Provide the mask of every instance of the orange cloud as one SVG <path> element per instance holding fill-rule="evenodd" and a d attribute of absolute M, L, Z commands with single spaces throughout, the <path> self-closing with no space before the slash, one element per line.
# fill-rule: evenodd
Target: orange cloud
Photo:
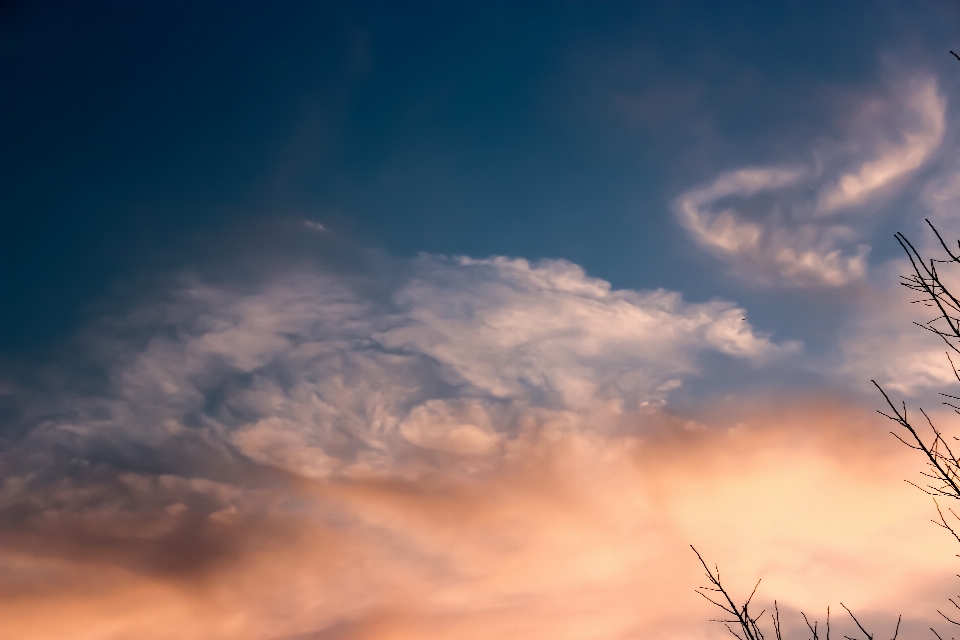
<path fill-rule="evenodd" d="M 348 639 L 525 637 L 554 639 L 712 637 L 726 631 L 707 622 L 716 613 L 692 591 L 703 582 L 689 543 L 720 565 L 726 583 L 743 595 L 762 577 L 759 599 L 777 598 L 786 616 L 797 609 L 820 614 L 828 604 L 837 612 L 841 600 L 878 626 L 905 614 L 905 632 L 926 627 L 953 585 L 955 542 L 931 524 L 932 502 L 902 481 L 921 470 L 920 460 L 886 433 L 887 424 L 867 411 L 823 396 L 704 408 L 700 422 L 652 414 L 633 416 L 634 426 L 613 437 L 575 429 L 561 421 L 528 422 L 498 463 L 471 475 L 457 469 L 471 458 L 450 457 L 432 473 L 408 479 L 294 479 L 238 495 L 178 481 L 139 484 L 141 493 L 176 492 L 182 506 L 137 524 L 122 513 L 101 513 L 103 524 L 127 522 L 118 533 L 102 527 L 72 546 L 62 544 L 63 530 L 35 528 L 32 543 L 15 538 L 4 546 L 2 617 L 5 636 L 21 638 L 283 638 Z M 145 566 L 138 554 L 88 552 L 106 539 L 121 547 L 134 541 L 167 540 L 155 553 L 175 557 L 184 551 L 164 537 L 187 515 L 201 521 L 211 555 L 222 541 L 232 552 L 196 571 L 164 572 L 162 562 Z M 202 507 L 189 496 L 204 491 L 221 502 Z"/>

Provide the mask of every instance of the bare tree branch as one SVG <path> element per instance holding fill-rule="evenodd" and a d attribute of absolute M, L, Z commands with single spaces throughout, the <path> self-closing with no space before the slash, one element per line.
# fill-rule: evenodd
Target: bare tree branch
<path fill-rule="evenodd" d="M 931 479 L 938 484 L 928 484 L 924 487 L 911 483 L 930 495 L 960 499 L 960 461 L 953 452 L 944 436 L 934 425 L 927 414 L 921 409 L 922 414 L 926 420 L 933 434 L 933 440 L 928 444 L 923 440 L 914 427 L 908 420 L 906 408 L 898 409 L 876 380 L 872 380 L 892 410 L 893 416 L 880 410 L 878 413 L 897 423 L 909 432 L 913 442 L 906 440 L 896 433 L 892 434 L 904 444 L 912 449 L 921 451 L 927 459 L 932 473 L 922 473 L 926 477 Z"/>
<path fill-rule="evenodd" d="M 905 402 L 895 403 L 877 381 L 873 380 L 890 410 L 877 412 L 898 424 L 902 431 L 891 432 L 903 445 L 922 454 L 927 468 L 920 473 L 925 479 L 919 483 L 908 482 L 933 497 L 939 520 L 931 520 L 938 526 L 945 529 L 960 543 L 960 517 L 952 507 L 941 508 L 938 498 L 960 499 L 960 461 L 950 445 L 959 438 L 947 438 L 923 409 L 918 409 L 926 424 L 919 429 L 909 418 Z M 951 356 L 951 351 L 960 354 L 960 301 L 942 278 L 941 268 L 945 265 L 960 265 L 960 240 L 954 254 L 934 225 L 927 219 L 927 224 L 933 231 L 946 254 L 947 259 L 925 259 L 914 245 L 900 232 L 895 237 L 907 256 L 914 274 L 902 278 L 902 285 L 922 296 L 913 302 L 932 308 L 935 316 L 929 321 L 918 326 L 940 337 L 948 347 L 947 358 L 956 379 L 960 383 L 960 373 Z M 733 618 L 718 621 L 725 624 L 730 633 L 741 640 L 765 640 L 760 624 L 764 611 L 755 617 L 749 608 L 759 585 L 759 580 L 744 604 L 738 605 L 721 583 L 719 570 L 715 566 L 713 572 L 694 548 L 711 585 L 697 590 L 699 594 Z M 957 599 L 948 599 L 953 607 L 950 615 L 938 610 L 938 614 L 948 623 L 960 627 L 960 604 Z M 841 604 L 866 640 L 874 640 L 874 635 L 870 633 L 845 604 Z M 818 624 L 801 612 L 811 640 L 820 640 Z M 776 640 L 782 640 L 779 610 L 775 601 L 772 622 Z M 942 394 L 949 401 L 943 402 L 960 415 L 960 395 Z M 902 618 L 898 618 L 892 639 L 897 639 Z M 827 608 L 826 640 L 830 634 L 830 612 Z M 940 640 L 942 636 L 931 626 L 932 633 Z M 849 640 L 859 640 L 850 636 L 843 636 Z"/>

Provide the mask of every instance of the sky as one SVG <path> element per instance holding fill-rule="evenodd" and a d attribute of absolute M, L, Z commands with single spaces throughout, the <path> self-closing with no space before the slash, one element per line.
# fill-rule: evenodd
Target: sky
<path fill-rule="evenodd" d="M 923 460 L 892 437 L 873 379 L 914 414 L 919 405 L 948 433 L 960 425 L 939 394 L 960 392 L 942 341 L 915 326 L 933 317 L 899 281 L 910 269 L 893 233 L 902 232 L 927 256 L 940 255 L 927 218 L 951 241 L 960 238 L 960 59 L 960 4 L 944 2 L 215 2 L 5 2 L 0 12 L 0 634 L 10 638 L 332 640 L 517 638 L 563 640 L 716 638 L 728 633 L 695 589 L 705 583 L 692 544 L 743 599 L 758 580 L 757 611 L 776 602 L 786 631 L 802 634 L 802 611 L 852 636 L 841 602 L 876 632 L 921 637 L 958 592 L 957 540 L 935 525 L 933 500 L 903 480 L 922 480 Z"/>

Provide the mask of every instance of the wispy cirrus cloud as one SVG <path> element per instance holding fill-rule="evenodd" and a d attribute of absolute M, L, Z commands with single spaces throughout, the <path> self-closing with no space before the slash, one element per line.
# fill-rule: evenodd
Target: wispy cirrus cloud
<path fill-rule="evenodd" d="M 826 185 L 821 191 L 816 212 L 826 215 L 861 204 L 882 189 L 912 171 L 920 167 L 940 145 L 945 131 L 946 100 L 939 92 L 935 81 L 929 78 L 915 78 L 898 89 L 899 104 L 894 105 L 894 118 L 900 122 L 899 135 L 893 137 L 879 136 L 873 141 L 872 150 L 874 157 L 843 173 L 835 183 Z M 865 108 L 867 120 L 880 120 L 870 124 L 880 125 L 889 108 L 886 104 Z"/>
<path fill-rule="evenodd" d="M 847 144 L 816 147 L 817 162 L 811 167 L 754 167 L 725 172 L 708 184 L 686 191 L 674 200 L 674 212 L 695 241 L 730 266 L 734 274 L 746 280 L 764 284 L 839 287 L 865 277 L 870 247 L 864 241 L 863 216 L 853 216 L 850 211 L 875 204 L 934 154 L 944 137 L 946 102 L 933 79 L 918 77 L 894 88 L 887 100 L 870 100 L 862 110 L 856 132 Z"/>

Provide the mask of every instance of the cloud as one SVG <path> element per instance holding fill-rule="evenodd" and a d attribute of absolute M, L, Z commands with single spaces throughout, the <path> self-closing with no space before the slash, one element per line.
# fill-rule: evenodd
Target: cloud
<path fill-rule="evenodd" d="M 927 624 L 918 585 L 949 584 L 951 541 L 927 522 L 930 505 L 899 480 L 913 458 L 877 426 L 869 411 L 828 398 L 772 398 L 767 405 L 736 400 L 700 407 L 701 418 L 674 416 L 669 408 L 670 390 L 705 372 L 708 353 L 761 366 L 798 348 L 756 333 L 730 302 L 689 303 L 675 292 L 616 290 L 568 262 L 423 256 L 370 276 L 309 269 L 273 274 L 242 288 L 191 278 L 88 334 L 86 340 L 106 381 L 101 385 L 64 383 L 23 404 L 24 436 L 8 440 L 0 456 L 0 519 L 5 541 L 0 563 L 0 611 L 8 634 L 34 638 L 311 638 L 539 638 L 720 637 L 706 622 L 713 614 L 693 592 L 700 576 L 689 542 L 726 568 L 733 586 L 746 588 L 759 577 L 786 610 L 819 608 L 853 593 L 866 616 L 908 603 L 908 624 Z M 890 547 L 889 539 L 917 541 Z"/>
<path fill-rule="evenodd" d="M 321 223 L 315 221 L 309 220 L 304 220 L 303 223 L 304 227 L 308 230 L 320 233 L 325 233 L 327 230 L 326 226 Z"/>
<path fill-rule="evenodd" d="M 928 78 L 914 80 L 905 87 L 900 107 L 905 113 L 906 119 L 899 140 L 880 139 L 875 145 L 876 157 L 865 162 L 854 170 L 843 174 L 835 184 L 829 185 L 821 192 L 818 204 L 818 213 L 827 214 L 862 203 L 873 194 L 908 173 L 920 167 L 940 144 L 945 130 L 946 101 L 939 93 L 935 82 Z"/>
<path fill-rule="evenodd" d="M 319 335 L 317 317 L 331 311 L 324 295 L 302 302 L 313 307 L 306 325 L 283 329 L 290 342 L 270 351 L 271 365 L 285 370 L 291 379 L 282 386 L 274 375 L 259 372 L 252 386 L 229 401 L 248 415 L 263 416 L 238 427 L 231 440 L 252 458 L 310 476 L 338 472 L 379 472 L 399 463 L 418 460 L 425 451 L 470 455 L 495 454 L 528 421 L 563 413 L 571 417 L 601 413 L 616 415 L 647 402 L 657 402 L 683 378 L 697 373 L 697 354 L 706 350 L 759 361 L 787 350 L 753 333 L 734 304 L 719 302 L 691 305 L 669 292 L 616 292 L 603 281 L 587 278 L 578 267 L 561 261 L 531 265 L 522 259 L 456 260 L 425 256 L 414 262 L 410 276 L 377 310 L 359 298 L 342 304 L 354 322 L 330 321 Z M 291 308 L 286 299 L 296 292 L 323 288 L 307 282 L 268 289 L 253 309 Z M 238 345 L 253 344 L 239 324 L 215 340 L 228 342 L 225 351 L 236 357 Z M 213 338 L 203 337 L 196 347 L 205 351 Z M 253 330 L 263 341 L 264 331 L 258 322 Z"/>
<path fill-rule="evenodd" d="M 33 586 L 0 599 L 5 629 L 18 637 L 47 638 L 165 637 L 278 639 L 283 638 L 487 638 L 491 636 L 566 639 L 721 637 L 727 631 L 706 621 L 716 613 L 692 591 L 701 578 L 689 542 L 721 566 L 727 585 L 742 595 L 762 576 L 758 605 L 776 597 L 788 623 L 799 623 L 798 609 L 818 612 L 842 599 L 865 620 L 893 624 L 893 611 L 905 612 L 904 633 L 925 631 L 943 594 L 918 593 L 920 586 L 951 586 L 953 541 L 926 520 L 933 506 L 900 479 L 914 458 L 874 423 L 868 412 L 813 396 L 736 409 L 713 407 L 711 427 L 674 421 L 664 414 L 643 434 L 604 436 L 601 429 L 573 432 L 559 419 L 516 439 L 506 465 L 481 479 L 459 476 L 456 462 L 433 478 L 363 480 L 323 479 L 272 486 L 262 498 L 255 492 L 203 485 L 193 490 L 234 501 L 236 516 L 221 516 L 207 525 L 239 552 L 187 582 L 89 553 L 90 543 L 58 556 L 31 554 L 7 543 L 3 558 L 5 578 L 30 576 Z M 121 510 L 94 515 L 121 527 L 111 540 L 154 536 L 186 517 L 197 518 L 195 506 L 172 509 L 149 530 L 125 526 Z M 189 483 L 183 479 L 150 480 L 137 476 L 124 479 L 142 505 L 164 490 L 182 500 Z"/>
<path fill-rule="evenodd" d="M 85 335 L 88 356 L 80 376 L 55 377 L 35 393 L 8 383 L 3 392 L 17 416 L 0 453 L 3 483 L 0 497 L 6 544 L 59 559 L 83 553 L 106 563 L 164 575 L 196 576 L 242 554 L 256 529 L 243 525 L 274 509 L 269 487 L 298 479 L 413 480 L 441 475 L 471 477 L 496 472 L 547 424 L 573 431 L 636 429 L 629 418 L 645 407 L 659 406 L 673 389 L 701 371 L 702 354 L 717 353 L 759 365 L 797 349 L 795 344 L 776 345 L 741 319 L 745 311 L 728 302 L 688 303 L 669 291 L 618 291 L 565 261 L 424 257 L 396 265 L 390 279 L 306 269 L 267 276 L 256 284 L 234 287 L 187 278 L 128 313 L 108 319 Z M 89 384 L 89 371 L 103 372 L 99 383 Z M 247 535 L 231 535 L 242 524 Z"/>
<path fill-rule="evenodd" d="M 684 380 L 699 373 L 701 354 L 711 352 L 759 363 L 796 350 L 796 344 L 777 345 L 752 330 L 741 309 L 728 302 L 687 303 L 676 293 L 664 291 L 617 291 L 565 261 L 528 262 L 503 258 L 480 260 L 422 256 L 405 266 L 406 274 L 387 289 L 373 281 L 314 272 L 287 274 L 246 293 L 187 280 L 162 304 L 139 310 L 110 329 L 147 337 L 137 344 L 100 344 L 98 350 L 111 355 L 112 388 L 107 398 L 83 398 L 69 405 L 71 417 L 41 425 L 50 438 L 74 437 L 130 440 L 155 447 L 168 438 L 195 433 L 225 449 L 235 448 L 258 462 L 313 477 L 342 473 L 392 473 L 395 466 L 415 468 L 428 452 L 478 456 L 497 453 L 528 422 L 565 414 L 574 425 L 593 415 L 617 416 L 663 399 Z"/>
<path fill-rule="evenodd" d="M 923 303 L 924 296 L 903 286 L 903 278 L 915 273 L 905 256 L 884 261 L 874 269 L 874 275 L 853 299 L 838 340 L 837 358 L 823 364 L 855 384 L 866 385 L 874 378 L 891 392 L 928 399 L 932 392 L 958 393 L 958 382 L 946 354 L 955 355 L 941 338 L 916 326 L 931 323 L 938 315 L 936 308 Z M 960 205 L 960 171 L 953 161 L 940 167 L 921 192 L 915 215 L 902 221 L 900 230 L 926 260 L 947 258 L 940 241 L 921 217 L 931 221 L 943 239 L 957 253 L 957 240 L 960 236 L 960 218 L 956 214 Z M 940 279 L 954 292 L 960 291 L 960 266 L 947 262 L 936 265 Z M 960 361 L 954 356 L 953 362 L 960 366 Z M 933 323 L 944 329 L 945 325 Z"/>
<path fill-rule="evenodd" d="M 899 276 L 911 272 L 907 260 L 893 260 L 878 269 L 885 277 L 870 284 L 860 296 L 859 303 L 849 316 L 839 337 L 839 362 L 829 361 L 825 364 L 853 383 L 867 387 L 874 378 L 888 391 L 913 396 L 939 392 L 955 393 L 957 382 L 946 354 L 947 348 L 942 339 L 918 327 L 914 323 L 924 324 L 935 316 L 932 310 L 922 305 L 912 304 L 922 296 L 901 286 Z"/>
<path fill-rule="evenodd" d="M 708 184 L 686 191 L 674 200 L 674 212 L 695 241 L 719 259 L 729 264 L 734 274 L 746 280 L 771 285 L 840 287 L 865 277 L 870 247 L 862 241 L 864 234 L 862 217 L 851 219 L 847 210 L 874 204 L 932 156 L 944 137 L 946 102 L 932 79 L 918 77 L 898 88 L 890 100 L 869 102 L 859 118 L 861 131 L 846 147 L 820 144 L 813 167 L 757 167 L 725 172 Z M 884 134 L 884 130 L 893 128 L 896 134 Z"/>
<path fill-rule="evenodd" d="M 795 286 L 814 285 L 841 286 L 864 275 L 869 247 L 860 244 L 853 252 L 844 252 L 838 245 L 854 236 L 853 230 L 847 226 L 810 224 L 792 225 L 784 212 L 774 209 L 762 220 L 752 221 L 741 216 L 731 207 L 715 213 L 712 209 L 713 204 L 729 197 L 749 197 L 765 191 L 771 191 L 798 185 L 809 175 L 804 169 L 741 169 L 723 174 L 709 185 L 688 191 L 677 199 L 675 207 L 680 220 L 697 241 L 715 256 L 732 263 L 738 275 L 758 282 L 777 282 Z"/>

